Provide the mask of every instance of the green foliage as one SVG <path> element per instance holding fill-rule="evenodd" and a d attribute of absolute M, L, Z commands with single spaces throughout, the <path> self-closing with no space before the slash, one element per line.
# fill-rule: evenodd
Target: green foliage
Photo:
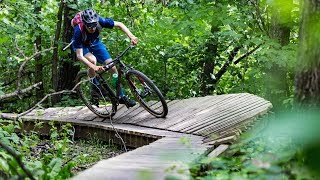
<path fill-rule="evenodd" d="M 299 9 L 297 3 L 293 3 L 290 44 L 283 47 L 269 38 L 269 33 L 260 29 L 259 22 L 265 20 L 265 26 L 269 28 L 271 20 L 269 16 L 271 2 L 261 1 L 260 14 L 261 20 L 258 16 L 256 7 L 246 1 L 236 1 L 178 0 L 170 1 L 166 6 L 149 1 L 142 4 L 137 1 L 121 1 L 117 0 L 101 2 L 97 0 L 93 1 L 81 1 L 77 3 L 71 0 L 66 4 L 73 9 L 74 13 L 88 7 L 94 7 L 102 17 L 109 17 L 124 23 L 140 40 L 138 46 L 125 57 L 125 61 L 146 74 L 153 80 L 168 99 L 183 98 L 206 95 L 201 87 L 214 87 L 210 94 L 218 94 L 244 92 L 248 92 L 265 97 L 265 73 L 275 64 L 288 69 L 288 75 L 289 93 L 293 94 L 293 68 L 296 57 Z M 58 7 L 59 1 L 53 1 L 49 3 L 45 0 L 39 2 L 21 1 L 17 3 L 5 1 L 3 10 L 0 14 L 0 31 L 3 36 L 0 52 L 6 56 L 0 56 L 0 67 L 5 70 L 0 73 L 0 84 L 16 78 L 17 71 L 23 60 L 21 54 L 15 50 L 15 40 L 28 57 L 33 53 L 33 42 L 37 36 L 41 35 L 43 48 L 51 46 L 56 28 Z M 214 78 L 229 59 L 230 54 L 234 48 L 241 47 L 234 60 L 244 55 L 258 45 L 261 45 L 259 49 L 236 64 L 231 63 L 224 74 L 216 83 L 203 82 L 205 62 L 211 62 L 215 65 L 210 76 Z M 128 45 L 129 40 L 124 33 L 119 30 L 104 29 L 101 34 L 101 39 L 106 45 L 113 58 Z M 43 80 L 46 94 L 51 91 L 51 69 L 50 52 L 43 56 L 44 71 Z M 34 73 L 35 62 L 30 60 L 25 71 L 31 74 L 22 81 L 24 88 L 35 81 Z M 31 98 L 26 103 L 6 104 L 5 108 L 9 111 L 22 111 L 35 100 Z M 6 93 L 15 90 L 15 83 L 8 86 L 0 87 L 0 92 Z M 74 105 L 75 101 L 63 99 L 61 105 Z M 41 13 L 32 13 L 35 6 L 41 6 Z M 59 51 L 60 56 L 66 56 L 66 52 Z M 208 47 L 216 45 L 216 52 Z M 60 39 L 59 46 L 63 45 Z"/>
<path fill-rule="evenodd" d="M 271 78 L 265 75 L 276 66 L 286 69 L 285 82 L 288 86 L 284 102 L 289 108 L 293 102 L 294 71 L 298 38 L 298 26 L 300 13 L 299 2 L 294 0 L 292 5 L 287 1 L 271 1 L 261 0 L 259 6 L 255 6 L 252 2 L 243 0 L 235 1 L 223 0 L 219 1 L 199 0 L 173 0 L 164 5 L 150 0 L 143 4 L 136 0 L 130 1 L 113 0 L 104 2 L 96 0 L 92 1 L 83 0 L 76 3 L 72 0 L 67 0 L 66 5 L 70 7 L 76 12 L 88 7 L 94 7 L 102 17 L 109 17 L 122 22 L 140 39 L 138 46 L 125 57 L 125 61 L 146 74 L 153 80 L 168 99 L 186 98 L 205 95 L 202 87 L 215 87 L 209 94 L 217 94 L 247 92 L 266 97 L 266 87 L 270 86 L 265 82 Z M 16 87 L 15 81 L 19 67 L 23 62 L 25 57 L 16 49 L 16 43 L 26 56 L 31 56 L 34 52 L 33 44 L 36 37 L 41 35 L 43 48 L 50 47 L 53 41 L 57 20 L 57 14 L 60 1 L 29 1 L 25 0 L 15 1 L 4 0 L 0 5 L 0 69 L 0 95 L 14 91 Z M 308 178 L 310 174 L 304 167 L 304 158 L 315 152 L 319 146 L 310 144 L 310 148 L 290 142 L 283 146 L 269 147 L 268 144 L 282 144 L 277 142 L 279 137 L 268 138 L 255 137 L 238 147 L 239 156 L 232 158 L 220 158 L 213 160 L 206 160 L 205 164 L 210 164 L 213 168 L 200 176 L 215 176 L 223 178 L 278 178 L 287 177 Z M 52 124 L 50 143 L 56 148 L 51 148 L 40 154 L 44 161 L 29 156 L 42 140 L 34 131 L 20 137 L 11 130 L 21 128 L 18 124 L 8 124 L 0 127 L 0 137 L 3 141 L 17 149 L 30 169 L 34 169 L 35 175 L 41 177 L 70 177 L 70 171 L 75 165 L 73 160 L 68 161 L 64 158 L 65 152 L 72 152 L 68 146 L 73 144 L 69 137 L 71 132 L 69 126 L 59 129 Z M 280 8 L 285 11 L 283 17 L 279 17 L 281 22 L 290 27 L 290 41 L 288 45 L 283 46 L 270 38 L 271 14 L 276 13 Z M 119 30 L 106 30 L 101 33 L 101 39 L 107 47 L 113 58 L 129 44 L 129 38 Z M 24 173 L 20 170 L 11 167 L 17 167 L 17 162 L 4 151 L 0 151 L 1 155 L 0 162 L 1 170 L 9 175 Z M 1 104 L 1 111 L 12 111 L 21 112 L 35 103 L 34 94 L 29 98 L 13 103 Z M 229 62 L 227 70 L 220 79 L 211 84 L 203 82 L 205 62 L 210 62 L 214 64 L 214 68 L 210 74 L 212 80 L 227 62 Z M 51 52 L 43 54 L 44 73 L 43 77 L 45 92 L 51 92 Z M 22 86 L 27 87 L 35 82 L 35 62 L 31 59 L 24 71 L 27 75 L 22 79 Z M 78 100 L 63 96 L 62 101 L 56 106 L 71 106 L 78 105 Z M 256 51 L 235 64 L 234 60 L 240 58 L 259 45 Z M 239 46 L 239 51 L 231 62 L 229 58 L 232 51 Z M 84 154 L 76 158 L 81 162 L 85 162 L 88 155 Z M 269 156 L 269 150 L 275 157 L 274 161 L 267 161 Z M 41 6 L 41 12 L 34 12 L 35 7 Z M 66 56 L 65 52 L 59 52 L 59 56 Z M 59 48 L 64 43 L 59 39 Z M 319 29 L 317 25 L 309 30 Z M 320 157 L 307 157 L 315 160 Z M 12 80 L 13 83 L 3 86 Z M 272 79 L 275 83 L 279 79 Z M 303 134 L 298 134 L 307 139 Z M 315 164 L 311 160 L 310 165 Z"/>
<path fill-rule="evenodd" d="M 51 136 L 52 146 L 45 150 L 46 152 L 37 152 L 39 149 L 39 145 L 41 141 L 39 136 L 37 132 L 31 131 L 29 137 L 25 134 L 20 138 L 15 132 L 14 130 L 21 130 L 20 125 L 16 123 L 15 124 L 7 122 L 8 125 L 4 125 L 0 131 L 3 135 L 1 137 L 1 141 L 5 142 L 8 146 L 14 148 L 15 152 L 21 157 L 22 162 L 26 163 L 27 168 L 32 170 L 32 174 L 36 177 L 43 179 L 51 179 L 55 178 L 62 179 L 66 178 L 71 177 L 70 169 L 74 166 L 74 161 L 67 162 L 64 158 L 63 153 L 71 152 L 69 148 L 73 143 L 69 140 L 69 136 L 73 133 L 70 129 L 71 125 L 69 124 L 62 126 L 62 130 L 60 131 L 54 126 L 54 122 L 50 123 L 51 128 Z M 6 161 L 9 166 L 5 165 L 1 168 L 5 174 L 9 177 L 13 177 L 19 175 L 23 175 L 21 168 L 13 158 L 4 151 L 2 149 L 1 153 L 7 155 L 1 158 Z M 38 124 L 38 128 L 42 128 L 42 126 Z M 35 153 L 32 157 L 32 153 Z M 41 159 L 45 159 L 42 162 Z M 23 122 L 18 122 L 21 124 Z"/>
<path fill-rule="evenodd" d="M 274 118 L 268 120 L 266 125 L 266 119 L 259 125 L 254 127 L 252 131 L 243 135 L 240 142 L 233 145 L 223 156 L 210 158 L 205 158 L 191 167 L 193 175 L 196 179 L 209 179 L 214 177 L 221 179 L 276 179 L 315 179 L 319 178 L 319 155 L 318 151 L 320 146 L 319 142 L 320 138 L 319 134 L 317 133 L 320 126 L 319 119 L 319 112 L 315 111 L 301 111 L 297 112 L 290 112 L 281 114 Z M 261 131 L 257 131 L 256 128 L 260 126 L 265 128 Z"/>
<path fill-rule="evenodd" d="M 63 95 L 59 103 L 55 104 L 56 107 L 70 107 L 79 106 L 83 104 L 83 103 L 77 96 L 73 95 Z"/>
<path fill-rule="evenodd" d="M 10 93 L 16 90 L 16 80 L 20 65 L 29 57 L 34 54 L 34 42 L 37 36 L 42 36 L 42 48 L 44 49 L 50 47 L 52 42 L 52 38 L 55 30 L 55 25 L 57 9 L 55 7 L 58 3 L 54 1 L 45 4 L 45 1 L 27 1 L 23 0 L 21 1 L 4 1 L 1 7 L 0 16 L 0 27 L 1 41 L 0 52 L 4 55 L 0 57 L 0 68 L 4 70 L 0 72 L 0 84 L 5 84 L 11 82 L 5 86 L 0 88 L 4 93 Z M 32 59 L 23 70 L 23 76 L 21 80 L 21 88 L 25 88 L 35 83 L 35 64 L 34 59 Z M 2 104 L 1 107 L 11 112 L 20 112 L 27 109 L 34 104 L 35 96 L 31 94 L 31 98 L 24 99 L 24 102 L 20 101 L 16 102 L 15 104 L 11 103 Z M 38 63 L 50 64 L 49 58 L 48 54 L 43 54 L 43 61 Z M 44 10 L 39 13 L 35 13 L 34 8 L 41 5 Z M 45 87 L 50 86 L 46 82 L 50 82 L 51 76 L 44 76 L 48 78 L 43 81 Z M 48 74 L 50 72 L 45 66 L 44 73 Z"/>
<path fill-rule="evenodd" d="M 22 122 L 20 121 L 15 123 L 1 120 L 0 135 L 0 140 L 13 150 L 19 156 L 22 161 L 31 172 L 34 177 L 38 179 L 64 179 L 69 178 L 74 175 L 77 171 L 87 168 L 100 159 L 116 155 L 119 152 L 114 145 L 106 144 L 98 140 L 93 139 L 89 141 L 83 141 L 75 142 L 70 139 L 74 136 L 74 131 L 70 123 L 57 127 L 54 121 L 49 122 L 50 130 L 50 136 L 49 140 L 45 140 L 35 131 L 43 128 L 44 124 L 40 122 L 35 125 L 34 131 L 24 132 L 21 128 Z M 0 147 L 0 170 L 6 177 L 15 178 L 19 176 L 26 176 L 17 162 L 9 153 Z M 22 134 L 17 134 L 16 131 L 22 131 Z"/>

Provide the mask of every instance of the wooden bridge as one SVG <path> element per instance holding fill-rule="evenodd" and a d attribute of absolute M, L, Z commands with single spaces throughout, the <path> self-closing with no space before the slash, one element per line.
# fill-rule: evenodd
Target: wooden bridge
<path fill-rule="evenodd" d="M 200 97 L 181 100 L 168 101 L 169 112 L 167 118 L 155 118 L 138 105 L 129 109 L 124 106 L 119 106 L 117 114 L 111 119 L 106 119 L 98 117 L 85 107 L 68 107 L 50 108 L 43 110 L 34 110 L 22 118 L 26 129 L 33 128 L 34 120 L 40 120 L 45 122 L 54 121 L 58 124 L 65 123 L 72 123 L 75 128 L 75 137 L 90 138 L 93 134 L 99 138 L 121 144 L 120 140 L 115 134 L 116 129 L 127 145 L 138 148 L 113 158 L 101 161 L 92 167 L 78 174 L 74 179 L 86 179 L 90 178 L 99 179 L 165 179 L 166 176 L 175 176 L 181 179 L 188 179 L 189 175 L 188 164 L 194 161 L 202 155 L 217 156 L 227 148 L 229 144 L 233 142 L 243 130 L 245 130 L 261 115 L 265 114 L 272 107 L 271 103 L 258 96 L 246 93 L 234 94 Z M 0 118 L 10 119 L 15 117 L 15 114 L 11 114 L 1 113 Z M 38 130 L 42 133 L 49 133 L 49 126 Z"/>

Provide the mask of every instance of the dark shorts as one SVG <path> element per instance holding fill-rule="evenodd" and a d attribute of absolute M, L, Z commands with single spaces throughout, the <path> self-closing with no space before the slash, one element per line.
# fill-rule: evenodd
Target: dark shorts
<path fill-rule="evenodd" d="M 105 60 L 110 59 L 111 57 L 108 51 L 107 50 L 107 49 L 101 41 L 98 41 L 98 42 L 88 47 L 83 47 L 83 53 L 84 57 L 87 53 L 91 52 L 96 58 L 98 62 L 102 64 Z M 77 49 L 73 48 L 75 52 L 77 51 L 75 50 Z"/>

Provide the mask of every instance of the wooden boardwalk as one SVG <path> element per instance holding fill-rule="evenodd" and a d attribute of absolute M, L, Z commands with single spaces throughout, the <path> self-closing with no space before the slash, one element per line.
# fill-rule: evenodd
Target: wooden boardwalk
<path fill-rule="evenodd" d="M 141 179 L 142 176 L 148 179 L 163 179 L 169 174 L 177 176 L 181 179 L 188 179 L 188 175 L 187 163 L 191 163 L 202 154 L 208 153 L 208 149 L 213 145 L 217 145 L 234 140 L 239 134 L 259 116 L 264 114 L 272 107 L 271 103 L 257 96 L 246 93 L 234 94 L 200 97 L 181 100 L 168 101 L 169 112 L 167 118 L 155 118 L 142 108 L 138 106 L 128 109 L 124 106 L 119 106 L 118 111 L 112 120 L 114 127 L 123 134 L 127 133 L 155 139 L 136 146 L 143 146 L 137 149 L 113 158 L 105 160 L 99 162 L 91 168 L 79 174 L 75 179 L 86 179 L 90 178 L 101 179 Z M 36 119 L 45 121 L 52 120 L 63 122 L 69 122 L 76 125 L 92 127 L 107 130 L 111 130 L 110 119 L 99 118 L 85 107 L 62 107 L 60 108 L 50 108 L 43 110 L 36 110 L 23 117 L 24 120 L 32 120 Z M 14 114 L 8 114 L 2 113 L 1 117 L 14 117 Z M 133 139 L 130 135 L 129 139 L 132 146 L 135 146 Z M 110 138 L 110 136 L 106 137 L 102 131 L 101 137 Z M 82 133 L 78 133 L 80 137 Z"/>

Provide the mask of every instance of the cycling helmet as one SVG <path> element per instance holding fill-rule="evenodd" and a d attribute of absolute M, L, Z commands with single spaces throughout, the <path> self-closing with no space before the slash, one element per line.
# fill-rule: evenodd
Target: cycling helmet
<path fill-rule="evenodd" d="M 84 10 L 82 14 L 82 19 L 85 24 L 88 24 L 97 23 L 99 18 L 98 15 L 95 10 L 91 8 L 88 8 Z"/>

